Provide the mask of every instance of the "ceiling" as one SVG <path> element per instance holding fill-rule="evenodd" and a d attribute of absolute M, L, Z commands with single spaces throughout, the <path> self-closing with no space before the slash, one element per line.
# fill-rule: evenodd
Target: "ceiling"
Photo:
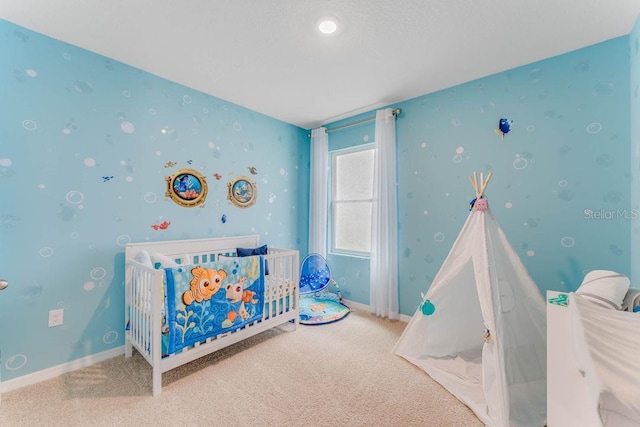
<path fill-rule="evenodd" d="M 68 43 L 78 46 L 280 120 L 308 129 L 383 106 L 412 98 L 630 33 L 640 11 L 640 0 L 254 0 L 0 0 L 0 18 Z M 339 20 L 339 30 L 331 37 L 317 32 L 316 21 L 327 14 Z"/>

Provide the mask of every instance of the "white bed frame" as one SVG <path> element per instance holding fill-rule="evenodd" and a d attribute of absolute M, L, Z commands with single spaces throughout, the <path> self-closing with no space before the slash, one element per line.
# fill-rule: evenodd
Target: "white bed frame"
<path fill-rule="evenodd" d="M 240 329 L 213 337 L 175 354 L 162 358 L 161 344 L 164 270 L 150 268 L 134 260 L 140 251 L 146 251 L 149 255 L 160 254 L 183 263 L 203 263 L 218 260 L 218 256 L 234 256 L 237 248 L 255 248 L 259 246 L 259 236 L 247 236 L 137 243 L 127 244 L 125 251 L 126 277 L 125 282 L 125 323 L 128 327 L 125 334 L 125 357 L 131 357 L 134 347 L 152 366 L 153 396 L 159 395 L 161 391 L 163 373 L 269 329 L 291 321 L 296 329 L 299 322 L 299 251 L 273 248 L 269 247 L 264 259 L 268 262 L 269 275 L 265 281 L 265 303 L 263 317 Z M 278 291 L 274 291 L 273 280 L 277 280 Z"/>
<path fill-rule="evenodd" d="M 580 373 L 574 362 L 571 344 L 571 332 L 569 310 L 567 306 L 553 304 L 548 302 L 567 292 L 547 291 L 547 419 L 549 427 L 575 426 L 594 427 L 602 427 L 598 413 L 590 403 L 589 389 L 585 378 Z"/>
<path fill-rule="evenodd" d="M 570 311 L 568 306 L 556 304 L 552 302 L 562 296 L 566 297 L 568 293 L 548 290 L 547 295 L 547 423 L 548 427 L 578 426 L 583 427 L 603 427 L 598 407 L 594 403 L 593 395 L 586 378 L 582 375 L 574 357 Z M 609 418 L 603 425 L 626 427 L 638 426 L 637 422 L 623 415 L 630 411 L 618 403 L 609 401 Z M 629 359 L 629 363 L 637 363 L 636 360 Z M 625 351 L 621 346 L 620 351 Z"/>

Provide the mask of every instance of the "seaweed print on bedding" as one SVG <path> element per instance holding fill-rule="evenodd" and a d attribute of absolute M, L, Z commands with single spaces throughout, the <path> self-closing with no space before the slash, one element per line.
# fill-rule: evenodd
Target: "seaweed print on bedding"
<path fill-rule="evenodd" d="M 177 322 L 176 327 L 181 330 L 182 334 L 181 342 L 184 343 L 187 332 L 191 329 L 196 333 L 200 335 L 205 335 L 214 329 L 213 325 L 215 316 L 210 316 L 209 313 L 215 313 L 217 305 L 212 306 L 211 299 L 221 288 L 223 280 L 228 276 L 225 270 L 206 269 L 200 265 L 190 270 L 193 277 L 190 282 L 190 290 L 184 292 L 182 296 L 182 300 L 185 305 L 185 309 L 178 309 L 177 319 L 181 319 L 183 323 Z"/>

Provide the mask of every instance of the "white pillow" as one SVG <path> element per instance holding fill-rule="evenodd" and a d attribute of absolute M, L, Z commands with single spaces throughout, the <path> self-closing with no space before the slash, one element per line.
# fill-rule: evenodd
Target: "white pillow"
<path fill-rule="evenodd" d="M 142 250 L 138 252 L 134 258 L 134 260 L 147 267 L 152 268 L 153 268 L 153 264 L 150 257 L 149 253 L 143 250 Z"/>
<path fill-rule="evenodd" d="M 604 270 L 594 270 L 586 274 L 582 283 L 575 293 L 582 296 L 596 304 L 606 308 L 620 310 L 622 307 L 623 301 L 630 285 L 630 281 L 628 277 L 616 272 Z"/>

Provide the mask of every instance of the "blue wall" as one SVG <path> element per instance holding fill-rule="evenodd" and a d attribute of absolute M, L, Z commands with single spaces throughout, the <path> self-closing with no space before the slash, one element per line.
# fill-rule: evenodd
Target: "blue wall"
<path fill-rule="evenodd" d="M 639 17 L 629 37 L 630 53 L 630 101 L 631 155 L 630 153 L 632 182 L 631 189 L 631 203 L 636 212 L 640 212 L 640 19 Z M 640 258 L 640 218 L 637 218 L 632 224 L 631 249 L 631 279 L 634 287 L 640 288 L 640 263 L 636 261 Z"/>
<path fill-rule="evenodd" d="M 95 54 L 0 20 L 0 106 L 0 193 L 4 202 L 0 207 L 0 276 L 9 280 L 10 285 L 0 296 L 0 348 L 3 356 L 2 377 L 4 381 L 123 345 L 124 290 L 123 250 L 127 242 L 199 238 L 228 235 L 259 234 L 262 243 L 307 251 L 309 151 L 305 130 L 259 114 Z M 206 177 L 209 188 L 204 207 L 183 208 L 165 197 L 165 177 L 185 166 L 193 168 Z M 227 182 L 238 176 L 248 176 L 258 184 L 257 204 L 242 210 L 227 201 Z M 64 326 L 47 328 L 49 309 L 64 308 Z M 153 230 L 152 225 L 171 222 L 167 229 Z"/>
<path fill-rule="evenodd" d="M 394 105 L 404 110 L 397 120 L 399 224 L 399 286 L 400 312 L 411 315 L 439 269 L 468 215 L 468 201 L 475 196 L 467 178 L 474 171 L 495 173 L 487 192 L 493 213 L 541 290 L 576 290 L 586 272 L 593 269 L 609 269 L 630 275 L 630 242 L 631 216 L 629 154 L 630 127 L 629 72 L 629 37 L 622 37 Z M 333 276 L 340 283 L 346 298 L 365 304 L 369 302 L 369 260 L 328 255 Z M 330 150 L 374 141 L 374 122 L 329 134 Z M 503 117 L 513 120 L 513 129 L 503 139 L 494 132 Z"/>

